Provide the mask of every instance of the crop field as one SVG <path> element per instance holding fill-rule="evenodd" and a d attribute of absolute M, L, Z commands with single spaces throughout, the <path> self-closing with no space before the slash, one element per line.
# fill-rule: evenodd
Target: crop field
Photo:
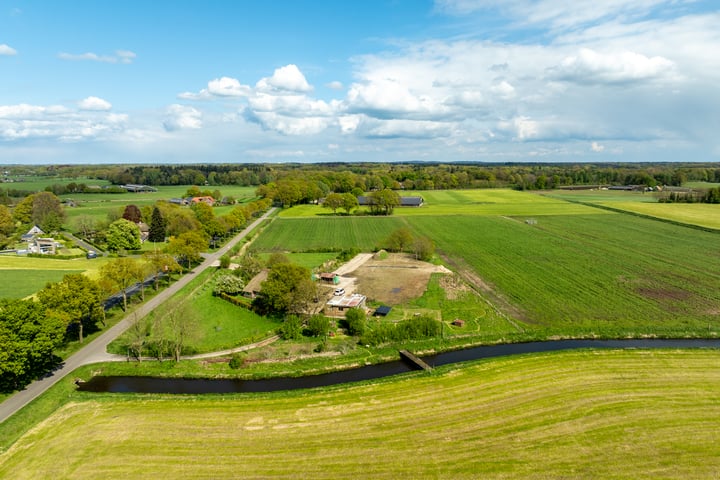
<path fill-rule="evenodd" d="M 434 239 L 439 249 L 461 268 L 468 267 L 483 279 L 491 296 L 501 297 L 517 308 L 518 318 L 531 325 L 600 333 L 635 332 L 661 332 L 665 329 L 685 329 L 717 335 L 720 331 L 717 319 L 720 310 L 720 256 L 718 235 L 622 214 L 605 215 L 543 216 L 532 226 L 521 219 L 505 217 L 415 217 L 410 222 L 413 227 Z"/>
<path fill-rule="evenodd" d="M 399 217 L 392 216 L 388 217 L 338 217 L 306 218 L 302 219 L 294 218 L 276 218 L 253 243 L 251 248 L 256 251 L 294 251 L 299 252 L 315 250 L 339 250 L 353 248 L 369 251 L 382 244 L 387 237 L 396 229 L 406 225 L 405 220 Z"/>
<path fill-rule="evenodd" d="M 0 457 L 0 477 L 19 480 L 42 478 L 106 479 L 125 478 L 394 478 L 671 478 L 702 479 L 720 477 L 720 354 L 713 350 L 581 351 L 502 358 L 438 369 L 432 374 L 416 373 L 383 381 L 316 390 L 248 395 L 196 396 L 122 395 L 71 393 L 71 401 L 29 432 Z"/>

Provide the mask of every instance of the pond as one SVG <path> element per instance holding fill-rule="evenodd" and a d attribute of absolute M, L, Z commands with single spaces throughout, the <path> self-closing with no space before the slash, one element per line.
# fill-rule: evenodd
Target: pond
<path fill-rule="evenodd" d="M 92 392 L 185 394 L 266 392 L 312 388 L 348 383 L 385 377 L 415 370 L 418 367 L 401 360 L 324 374 L 300 377 L 251 380 L 229 379 L 198 379 L 127 376 L 98 376 L 78 386 L 79 390 Z M 442 353 L 421 358 L 429 365 L 438 366 L 479 359 L 522 354 L 581 349 L 642 349 L 665 348 L 709 348 L 720 349 L 720 339 L 629 339 L 625 340 L 564 340 L 507 344 L 482 346 Z"/>

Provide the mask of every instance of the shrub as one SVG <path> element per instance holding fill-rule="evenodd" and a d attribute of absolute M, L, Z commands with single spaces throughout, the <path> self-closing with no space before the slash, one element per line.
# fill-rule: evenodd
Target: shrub
<path fill-rule="evenodd" d="M 231 359 L 228 364 L 231 369 L 237 369 L 241 368 L 244 364 L 246 360 L 246 356 L 247 357 L 245 353 L 234 353 L 231 358 Z"/>
<path fill-rule="evenodd" d="M 324 337 L 328 335 L 329 330 L 330 326 L 330 322 L 328 318 L 322 315 L 313 315 L 309 320 L 307 329 L 310 336 L 319 337 Z"/>
<path fill-rule="evenodd" d="M 287 340 L 292 340 L 299 339 L 302 335 L 302 322 L 299 316 L 291 315 L 285 318 L 285 319 L 277 331 L 278 335 L 280 335 L 282 339 Z"/>

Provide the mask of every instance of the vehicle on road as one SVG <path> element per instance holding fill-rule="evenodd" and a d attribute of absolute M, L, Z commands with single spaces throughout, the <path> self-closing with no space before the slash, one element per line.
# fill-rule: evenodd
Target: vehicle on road
<path fill-rule="evenodd" d="M 337 296 L 341 296 L 345 294 L 345 289 L 343 288 L 336 288 L 334 292 L 334 295 Z"/>

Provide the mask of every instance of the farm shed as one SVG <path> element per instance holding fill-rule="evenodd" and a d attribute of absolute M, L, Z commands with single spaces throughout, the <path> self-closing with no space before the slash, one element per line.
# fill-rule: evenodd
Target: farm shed
<path fill-rule="evenodd" d="M 269 274 L 269 270 L 264 269 L 250 280 L 243 290 L 242 295 L 248 298 L 255 298 L 260 292 L 261 288 L 261 284 L 267 279 Z"/>
<path fill-rule="evenodd" d="M 367 296 L 355 293 L 348 296 L 338 296 L 331 299 L 326 303 L 325 314 L 329 316 L 339 316 L 344 315 L 345 310 L 353 308 L 360 308 L 365 305 L 366 297 Z"/>
<path fill-rule="evenodd" d="M 373 314 L 375 316 L 387 316 L 390 312 L 392 307 L 388 306 L 381 306 L 377 308 Z"/>
<path fill-rule="evenodd" d="M 324 282 L 328 283 L 337 284 L 339 283 L 339 276 L 335 273 L 320 273 L 319 275 L 319 279 Z"/>

